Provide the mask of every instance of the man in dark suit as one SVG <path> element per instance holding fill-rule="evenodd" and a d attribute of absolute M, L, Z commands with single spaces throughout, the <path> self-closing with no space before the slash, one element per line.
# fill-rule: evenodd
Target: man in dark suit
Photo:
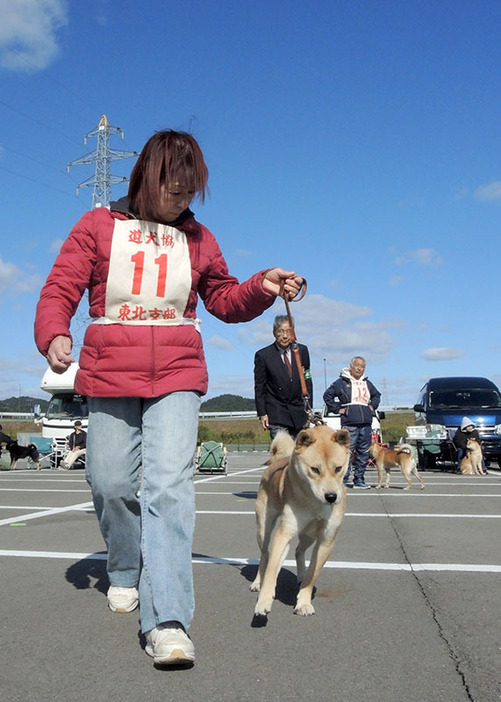
<path fill-rule="evenodd" d="M 280 429 L 288 431 L 291 436 L 295 436 L 307 424 L 307 415 L 304 404 L 298 368 L 291 346 L 292 338 L 292 329 L 287 316 L 281 315 L 275 317 L 273 328 L 275 339 L 274 343 L 256 352 L 254 370 L 256 410 L 264 429 L 269 431 L 272 440 Z M 313 404 L 313 391 L 308 348 L 302 344 L 298 344 L 299 352 L 310 403 Z"/>

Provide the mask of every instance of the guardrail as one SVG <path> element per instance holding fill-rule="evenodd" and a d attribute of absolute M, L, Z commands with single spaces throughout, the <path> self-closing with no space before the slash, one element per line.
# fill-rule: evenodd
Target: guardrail
<path fill-rule="evenodd" d="M 236 419 L 241 419 L 258 418 L 255 410 L 252 411 L 213 411 L 207 412 L 201 411 L 199 415 L 201 419 L 216 419 L 220 418 L 225 419 L 231 418 Z"/>
<path fill-rule="evenodd" d="M 33 412 L 6 412 L 0 411 L 0 419 L 18 419 L 29 420 L 34 418 Z"/>
<path fill-rule="evenodd" d="M 203 411 L 199 413 L 201 419 L 248 419 L 257 418 L 256 411 Z M 0 419 L 18 419 L 29 420 L 34 418 L 33 412 L 4 412 L 0 411 Z M 388 412 L 408 412 L 413 410 L 413 405 L 387 405 L 378 407 L 380 410 Z M 319 409 L 314 412 L 322 411 Z"/>

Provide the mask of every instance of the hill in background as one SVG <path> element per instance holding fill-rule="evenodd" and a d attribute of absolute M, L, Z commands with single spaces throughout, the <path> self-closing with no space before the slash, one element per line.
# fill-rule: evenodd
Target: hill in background
<path fill-rule="evenodd" d="M 201 411 L 205 412 L 214 411 L 226 412 L 231 411 L 255 411 L 255 403 L 253 399 L 245 398 L 241 396 L 229 394 L 224 394 L 205 401 L 201 403 Z"/>
<path fill-rule="evenodd" d="M 201 411 L 218 411 L 222 412 L 229 411 L 255 411 L 255 403 L 253 399 L 231 394 L 223 394 L 203 402 L 201 406 Z M 40 405 L 42 413 L 46 411 L 48 404 L 48 400 L 26 396 L 20 396 L 18 397 L 12 397 L 0 400 L 0 411 L 7 412 L 32 412 L 36 405 Z"/>
<path fill-rule="evenodd" d="M 5 412 L 33 412 L 34 407 L 38 405 L 40 406 L 42 412 L 45 412 L 48 406 L 48 400 L 41 398 L 35 398 L 27 396 L 19 396 L 17 397 L 11 397 L 6 399 L 0 400 L 0 411 Z"/>

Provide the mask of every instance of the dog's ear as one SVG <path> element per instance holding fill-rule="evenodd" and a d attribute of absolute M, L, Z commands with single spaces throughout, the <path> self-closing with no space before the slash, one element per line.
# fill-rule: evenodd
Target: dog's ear
<path fill-rule="evenodd" d="M 296 449 L 304 448 L 310 445 L 315 442 L 315 438 L 306 430 L 302 430 L 298 435 L 296 439 Z"/>
<path fill-rule="evenodd" d="M 349 431 L 345 429 L 341 429 L 334 433 L 332 440 L 344 446 L 349 447 L 350 441 L 350 435 Z"/>

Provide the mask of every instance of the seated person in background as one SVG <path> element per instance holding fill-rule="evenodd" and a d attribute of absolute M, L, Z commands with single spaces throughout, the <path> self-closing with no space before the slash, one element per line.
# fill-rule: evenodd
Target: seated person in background
<path fill-rule="evenodd" d="M 466 454 L 468 439 L 475 439 L 481 446 L 481 442 L 479 433 L 475 426 L 473 421 L 467 417 L 463 417 L 460 428 L 457 429 L 452 439 L 457 450 L 458 470 L 462 460 Z M 482 467 L 485 473 L 487 472 L 484 459 L 482 459 Z"/>
<path fill-rule="evenodd" d="M 86 453 L 86 442 L 87 434 L 82 428 L 82 424 L 80 420 L 74 421 L 74 428 L 75 430 L 68 438 L 69 451 L 65 459 L 60 464 L 63 469 L 71 469 L 74 463 L 78 458 Z"/>

